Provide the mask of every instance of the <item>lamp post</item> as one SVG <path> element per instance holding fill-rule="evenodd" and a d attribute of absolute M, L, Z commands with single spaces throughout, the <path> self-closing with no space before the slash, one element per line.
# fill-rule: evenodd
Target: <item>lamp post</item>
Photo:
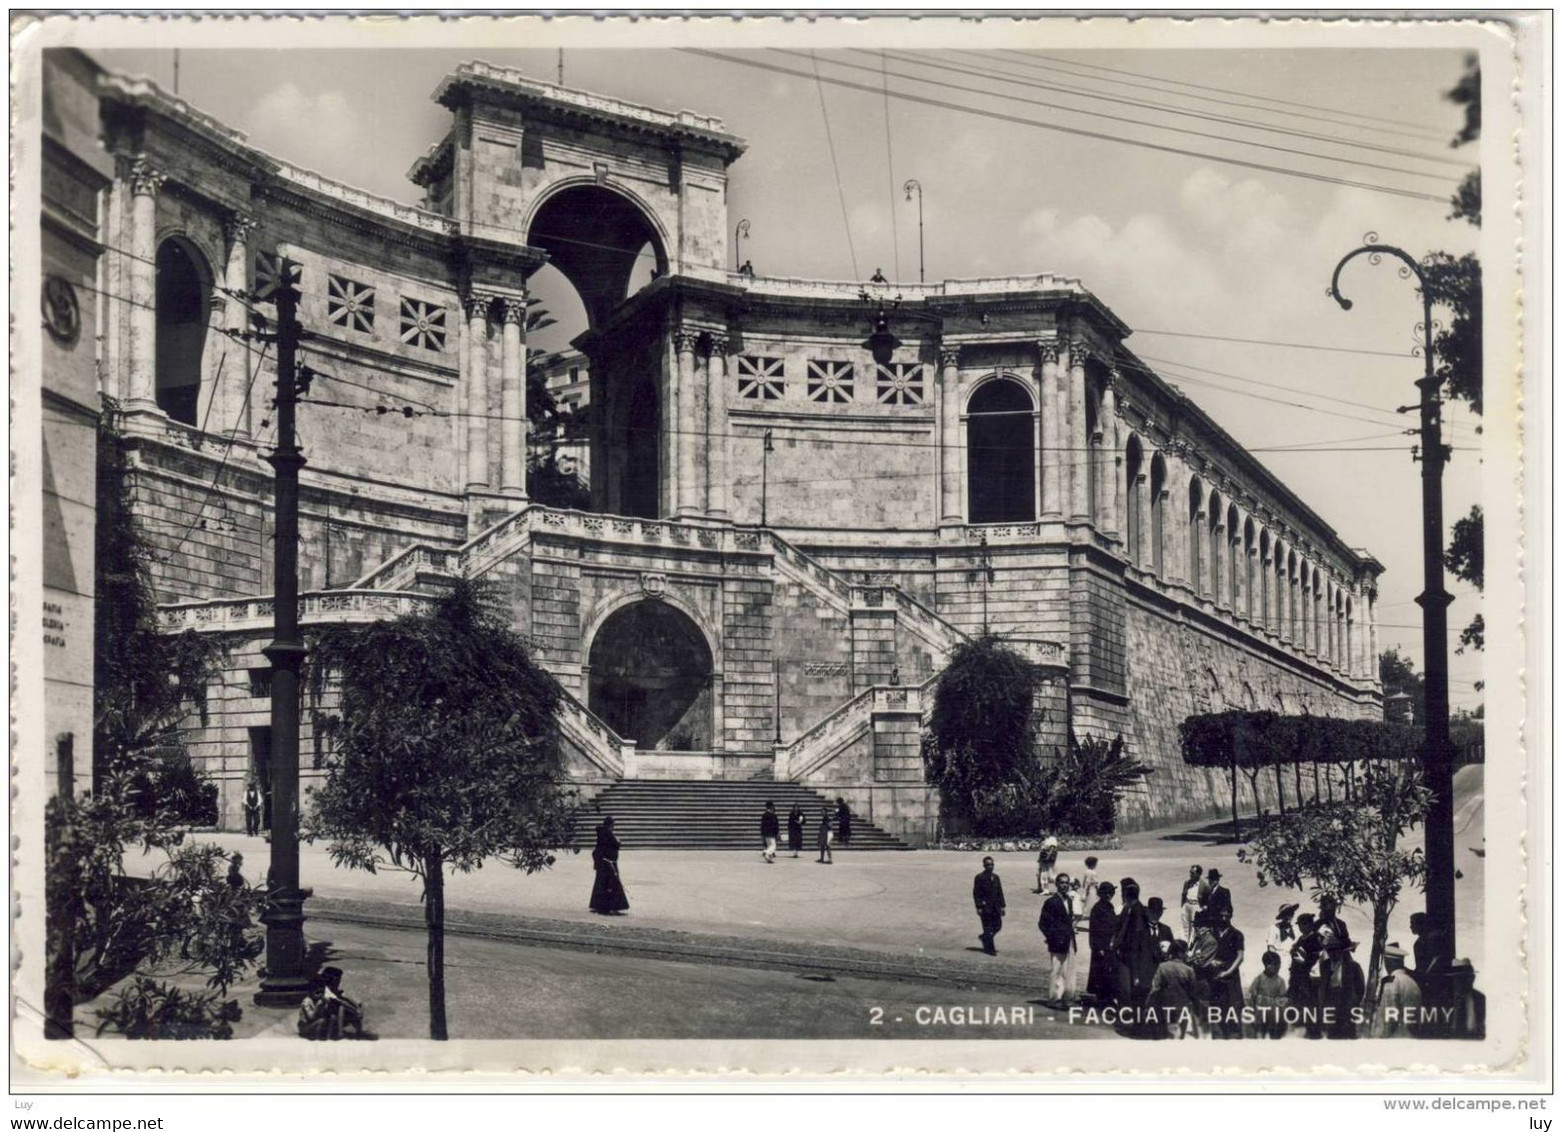
<path fill-rule="evenodd" d="M 741 258 L 739 249 L 740 245 L 740 240 L 749 238 L 751 225 L 749 220 L 745 218 L 739 221 L 735 228 L 733 250 L 734 248 L 734 271 L 740 270 Z"/>
<path fill-rule="evenodd" d="M 1342 295 L 1337 284 L 1344 266 L 1364 254 L 1376 265 L 1385 254 L 1401 259 L 1400 277 L 1417 280 L 1423 304 L 1423 378 L 1418 379 L 1422 468 L 1423 592 L 1414 600 L 1422 607 L 1425 674 L 1425 712 L 1422 756 L 1423 774 L 1431 797 L 1425 825 L 1426 881 L 1426 914 L 1431 926 L 1434 954 L 1441 960 L 1440 969 L 1446 972 L 1457 951 L 1455 944 L 1455 890 L 1452 767 L 1449 716 L 1447 640 L 1447 607 L 1452 599 L 1444 588 L 1442 470 L 1449 455 L 1441 442 L 1440 381 L 1435 373 L 1433 355 L 1432 290 L 1418 262 L 1400 248 L 1377 244 L 1375 234 L 1369 233 L 1363 245 L 1345 255 L 1335 268 L 1328 293 L 1347 311 L 1353 303 Z"/>
<path fill-rule="evenodd" d="M 763 433 L 761 510 L 760 527 L 767 527 L 768 473 L 768 456 L 773 450 L 772 429 L 766 428 Z"/>
<path fill-rule="evenodd" d="M 924 230 L 923 221 L 923 190 L 919 181 L 913 178 L 907 180 L 903 187 L 907 201 L 911 201 L 913 190 L 915 191 L 918 207 L 919 270 L 919 282 L 925 282 Z"/>

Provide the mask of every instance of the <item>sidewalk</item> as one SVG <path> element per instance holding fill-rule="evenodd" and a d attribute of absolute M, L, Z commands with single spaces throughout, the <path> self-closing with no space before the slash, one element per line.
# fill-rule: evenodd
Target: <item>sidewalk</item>
<path fill-rule="evenodd" d="M 598 918 L 586 909 L 593 878 L 589 854 L 563 853 L 553 868 L 528 876 L 498 862 L 447 879 L 446 902 L 452 929 L 559 946 L 777 965 L 863 972 L 875 965 L 889 978 L 939 978 L 1002 987 L 1038 987 L 1050 964 L 1036 924 L 1042 897 L 1031 893 L 1035 880 L 1034 853 L 994 853 L 1009 907 L 996 958 L 979 955 L 971 888 L 982 854 L 931 850 L 906 853 L 836 852 L 834 865 L 818 865 L 810 854 L 765 865 L 756 851 L 627 851 L 620 862 L 632 909 L 626 917 Z M 1233 845 L 1214 845 L 1195 826 L 1128 834 L 1120 851 L 1098 853 L 1101 880 L 1138 879 L 1145 899 L 1159 894 L 1175 932 L 1175 907 L 1188 864 L 1219 867 L 1233 893 L 1236 925 L 1249 941 L 1244 976 L 1257 974 L 1259 952 L 1277 906 L 1288 900 L 1310 905 L 1310 895 L 1258 885 L 1253 866 L 1239 862 Z M 301 883 L 315 891 L 305 915 L 422 927 L 420 885 L 410 874 L 388 870 L 374 874 L 334 868 L 322 844 L 301 849 Z M 1460 951 L 1483 969 L 1484 858 L 1471 851 L 1482 846 L 1479 782 L 1460 799 L 1457 844 Z M 269 864 L 269 847 L 259 838 L 219 833 L 206 839 L 244 854 L 244 874 L 258 883 Z M 1390 938 L 1409 946 L 1408 919 L 1420 896 L 1409 892 L 1391 918 Z M 1370 940 L 1370 909 L 1348 905 L 1343 913 L 1355 939 Z M 1081 853 L 1060 858 L 1059 867 L 1077 876 L 1083 869 Z M 152 860 L 138 855 L 128 866 Z"/>

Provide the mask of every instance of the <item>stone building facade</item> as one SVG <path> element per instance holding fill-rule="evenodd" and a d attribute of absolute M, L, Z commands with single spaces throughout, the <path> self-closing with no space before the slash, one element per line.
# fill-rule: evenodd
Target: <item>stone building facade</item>
<path fill-rule="evenodd" d="M 649 109 L 473 62 L 459 67 L 434 92 L 452 127 L 409 172 L 424 198 L 413 208 L 334 183 L 256 150 L 238 133 L 144 81 L 96 71 L 79 79 L 98 104 L 100 159 L 110 168 L 101 223 L 107 305 L 98 350 L 104 391 L 124 402 L 138 471 L 138 504 L 157 551 L 166 625 L 225 634 L 232 662 L 191 740 L 235 821 L 246 775 L 266 776 L 271 500 L 266 464 L 273 358 L 245 333 L 287 264 L 301 267 L 303 361 L 315 375 L 300 417 L 303 468 L 300 560 L 304 624 L 381 617 L 415 607 L 454 573 L 490 578 L 504 588 L 518 629 L 569 693 L 563 724 L 572 775 L 589 789 L 624 777 L 789 779 L 825 787 L 882 826 L 915 842 L 932 834 L 938 805 L 922 782 L 919 733 L 948 651 L 986 626 L 1038 660 L 1047 674 L 1037 711 L 1047 749 L 1076 732 L 1123 736 L 1158 772 L 1123 814 L 1128 826 L 1217 813 L 1225 782 L 1181 764 L 1175 726 L 1189 712 L 1241 706 L 1348 716 L 1377 713 L 1374 558 L 1354 548 L 1126 345 L 1131 330 L 1076 280 L 1045 275 L 894 286 L 760 277 L 728 272 L 726 178 L 745 148 L 715 117 Z M 549 262 L 579 291 L 591 325 L 575 342 L 589 378 L 591 512 L 559 512 L 527 501 L 525 309 L 530 275 Z M 306 710 L 304 773 L 317 775 L 330 749 L 328 702 Z"/>

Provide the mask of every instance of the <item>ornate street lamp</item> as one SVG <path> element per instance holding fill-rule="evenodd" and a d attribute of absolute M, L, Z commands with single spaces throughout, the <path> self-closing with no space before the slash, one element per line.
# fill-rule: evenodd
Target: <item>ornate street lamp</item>
<path fill-rule="evenodd" d="M 1425 712 L 1422 757 L 1423 773 L 1431 798 L 1425 825 L 1426 881 L 1426 914 L 1433 930 L 1431 943 L 1444 973 L 1455 955 L 1455 882 L 1452 769 L 1452 747 L 1450 743 L 1447 642 L 1447 607 L 1452 599 L 1444 588 L 1442 470 L 1449 455 L 1441 441 L 1440 382 L 1434 368 L 1432 305 L 1435 296 L 1418 262 L 1400 248 L 1378 244 L 1376 233 L 1367 233 L 1363 245 L 1345 255 L 1335 268 L 1328 293 L 1347 311 L 1354 305 L 1339 290 L 1340 273 L 1349 261 L 1365 254 L 1374 265 L 1387 255 L 1401 259 L 1400 277 L 1417 280 L 1423 305 L 1422 319 L 1424 376 L 1418 380 L 1422 469 L 1423 591 L 1415 600 L 1422 607 L 1425 674 Z"/>
<path fill-rule="evenodd" d="M 919 282 L 925 282 L 924 232 L 923 221 L 923 206 L 922 199 L 923 191 L 919 181 L 913 178 L 907 180 L 903 187 L 908 203 L 912 198 L 913 189 L 915 191 L 918 207 L 919 266 Z"/>
<path fill-rule="evenodd" d="M 734 271 L 740 270 L 741 259 L 740 250 L 740 240 L 749 238 L 751 225 L 749 220 L 745 218 L 740 220 L 735 228 L 733 249 L 734 253 Z"/>

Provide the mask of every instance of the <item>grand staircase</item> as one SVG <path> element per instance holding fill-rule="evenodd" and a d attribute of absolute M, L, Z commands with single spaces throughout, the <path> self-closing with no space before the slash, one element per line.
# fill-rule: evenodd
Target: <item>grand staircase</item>
<path fill-rule="evenodd" d="M 786 817 L 794 803 L 800 805 L 806 819 L 804 849 L 815 855 L 820 811 L 827 801 L 833 816 L 834 800 L 796 783 L 761 780 L 735 781 L 627 780 L 612 784 L 589 804 L 579 817 L 575 844 L 586 849 L 594 843 L 594 830 L 602 814 L 614 816 L 615 832 L 625 849 L 741 849 L 758 852 L 762 846 L 759 829 L 765 801 L 774 801 L 781 826 L 781 849 L 786 845 Z M 853 813 L 850 850 L 902 850 L 910 847 Z"/>

